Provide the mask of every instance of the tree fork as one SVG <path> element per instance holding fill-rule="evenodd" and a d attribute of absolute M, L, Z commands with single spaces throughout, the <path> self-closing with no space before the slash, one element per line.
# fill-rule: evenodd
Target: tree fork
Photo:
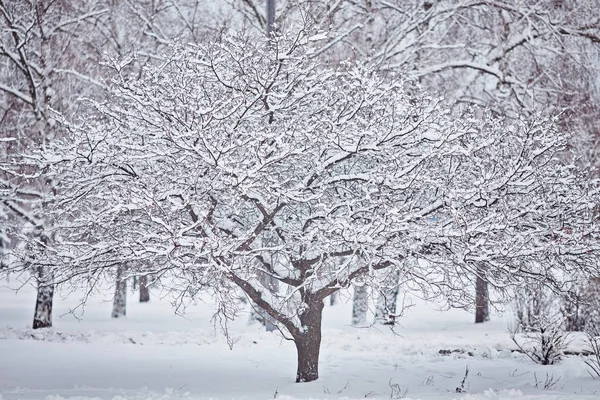
<path fill-rule="evenodd" d="M 291 335 L 296 346 L 298 363 L 297 368 L 296 382 L 310 382 L 318 379 L 318 368 L 321 338 L 321 331 L 322 313 L 324 306 L 324 298 L 338 291 L 336 289 L 328 289 L 319 294 L 302 292 L 302 301 L 308 306 L 299 316 L 301 327 L 299 328 L 292 323 L 292 318 L 288 317 L 274 309 L 268 302 L 264 300 L 261 293 L 249 283 L 245 280 L 232 273 L 228 276 L 235 283 L 260 307 L 274 319 L 283 325 Z"/>

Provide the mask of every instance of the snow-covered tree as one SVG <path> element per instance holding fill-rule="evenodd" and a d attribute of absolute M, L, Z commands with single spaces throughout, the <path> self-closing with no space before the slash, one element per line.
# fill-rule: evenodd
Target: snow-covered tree
<path fill-rule="evenodd" d="M 78 97 L 101 99 L 105 93 L 105 80 L 110 74 L 101 62 L 106 54 L 121 58 L 136 49 L 139 57 L 129 67 L 134 71 L 173 37 L 181 37 L 193 39 L 207 30 L 206 21 L 213 17 L 211 12 L 198 13 L 200 0 L 183 0 L 158 2 L 150 0 L 83 0 L 75 2 L 55 1 L 1 0 L 0 5 L 0 172 L 0 240 L 4 248 L 20 247 L 21 237 L 28 236 L 29 246 L 46 246 L 54 240 L 47 232 L 48 225 L 57 222 L 45 217 L 45 207 L 55 183 L 46 170 L 37 168 L 25 154 L 29 149 L 42 148 L 63 134 L 61 127 L 55 123 L 55 112 L 69 118 L 79 112 Z M 41 265 L 21 276 L 33 280 L 38 288 L 38 297 L 33 324 L 34 328 L 51 326 L 52 301 L 56 279 L 53 271 Z M 8 266 L 10 255 L 2 258 L 2 265 L 8 265 L 2 272 L 21 270 L 26 260 L 19 261 L 12 258 L 15 268 Z M 118 267 L 115 263 L 114 278 Z"/>
<path fill-rule="evenodd" d="M 44 218 L 45 200 L 53 189 L 54 182 L 22 155 L 30 148 L 43 148 L 56 137 L 61 135 L 51 110 L 57 109 L 69 116 L 77 106 L 75 100 L 81 94 L 91 94 L 89 89 L 102 84 L 88 75 L 98 70 L 98 66 L 84 61 L 82 50 L 90 43 L 85 41 L 97 20 L 106 14 L 106 9 L 95 2 L 85 1 L 75 4 L 60 1 L 54 2 L 30 1 L 9 1 L 1 0 L 0 8 L 0 150 L 0 214 L 6 217 L 1 229 L 3 241 L 12 247 L 19 246 L 19 237 L 25 235 L 30 238 L 29 247 L 43 247 L 51 244 L 53 240 L 46 230 L 48 223 Z M 52 326 L 52 302 L 54 290 L 53 272 L 40 265 L 30 270 L 38 290 L 33 322 L 33 328 Z"/>
<path fill-rule="evenodd" d="M 426 296 L 444 295 L 454 304 L 473 305 L 473 295 L 463 290 L 482 271 L 476 267 L 485 261 L 485 279 L 500 290 L 530 279 L 552 283 L 555 269 L 567 271 L 597 268 L 598 228 L 592 209 L 598 198 L 596 185 L 581 182 L 574 168 L 561 162 L 556 154 L 565 148 L 567 138 L 545 119 L 525 118 L 506 120 L 495 118 L 482 109 L 472 109 L 456 119 L 439 100 L 427 97 L 413 84 L 404 85 L 399 74 L 380 74 L 367 62 L 343 63 L 334 68 L 324 66 L 313 56 L 320 47 L 322 35 L 310 36 L 303 29 L 295 36 L 286 36 L 268 45 L 256 37 L 220 35 L 203 44 L 176 44 L 157 61 L 148 63 L 140 74 L 129 74 L 121 61 L 114 61 L 116 75 L 108 103 L 91 102 L 91 117 L 79 122 L 64 121 L 68 135 L 34 157 L 59 181 L 47 217 L 63 222 L 51 232 L 57 241 L 44 249 L 43 258 L 32 254 L 29 263 L 46 262 L 64 279 L 88 278 L 119 263 L 148 261 L 145 273 L 171 274 L 184 281 L 185 293 L 196 287 L 210 288 L 228 319 L 231 315 L 233 285 L 238 287 L 277 322 L 279 328 L 295 342 L 298 354 L 297 382 L 317 380 L 324 298 L 356 281 L 380 283 L 394 269 L 408 289 L 418 289 Z M 264 274 L 278 281 L 278 289 L 264 287 Z"/>

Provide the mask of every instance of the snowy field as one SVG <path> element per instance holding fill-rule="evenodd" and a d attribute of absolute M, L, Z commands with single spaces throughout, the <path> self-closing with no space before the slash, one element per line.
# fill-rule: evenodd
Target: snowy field
<path fill-rule="evenodd" d="M 512 399 L 600 399 L 600 380 L 593 380 L 580 356 L 568 356 L 557 366 L 538 366 L 521 354 L 509 350 L 514 348 L 507 332 L 509 317 L 494 315 L 491 322 L 476 327 L 471 314 L 458 310 L 438 312 L 435 305 L 418 302 L 408 310 L 393 334 L 388 327 L 353 328 L 349 325 L 351 306 L 346 292 L 338 305 L 326 307 L 319 379 L 311 383 L 295 384 L 296 355 L 294 345 L 276 333 L 267 333 L 257 324 L 248 325 L 248 315 L 243 315 L 229 326 L 233 349 L 211 321 L 212 311 L 208 305 L 202 304 L 188 308 L 185 317 L 175 316 L 168 299 L 160 299 L 156 290 L 148 304 L 137 303 L 137 293 L 130 294 L 126 319 L 110 319 L 111 299 L 92 298 L 87 304 L 84 315 L 77 319 L 68 311 L 77 305 L 77 296 L 59 297 L 55 300 L 54 328 L 35 331 L 29 329 L 36 292 L 30 287 L 24 287 L 16 294 L 5 286 L 0 291 L 0 399 L 88 400 L 93 399 L 135 400 L 218 399 L 442 399 L 489 400 Z M 468 366 L 469 372 L 464 384 L 464 393 L 457 393 Z M 461 350 L 448 355 L 441 355 L 439 350 Z M 572 346 L 581 346 L 575 336 Z"/>

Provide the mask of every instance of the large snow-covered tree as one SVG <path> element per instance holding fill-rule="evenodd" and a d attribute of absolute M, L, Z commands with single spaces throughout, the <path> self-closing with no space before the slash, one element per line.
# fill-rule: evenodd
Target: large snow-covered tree
<path fill-rule="evenodd" d="M 413 83 L 406 85 L 399 75 L 378 73 L 375 66 L 357 60 L 327 68 L 314 56 L 324 36 L 300 33 L 267 42 L 256 37 L 219 35 L 206 43 L 176 44 L 158 60 L 147 64 L 141 73 L 131 74 L 123 67 L 127 62 L 114 61 L 115 79 L 107 103 L 90 101 L 90 117 L 82 121 L 62 121 L 68 134 L 34 157 L 58 182 L 47 217 L 62 222 L 51 232 L 56 242 L 28 261 L 52 268 L 61 279 L 87 279 L 106 268 L 132 261 L 147 267 L 138 273 L 172 274 L 180 281 L 183 295 L 199 287 L 210 288 L 228 319 L 233 311 L 232 287 L 238 287 L 273 318 L 282 332 L 296 343 L 298 357 L 297 382 L 317 380 L 323 299 L 354 282 L 379 282 L 394 274 L 426 296 L 443 295 L 454 304 L 473 304 L 473 296 L 463 289 L 482 272 L 479 266 L 485 263 L 485 279 L 501 290 L 531 279 L 558 285 L 557 271 L 597 270 L 598 226 L 592 211 L 599 198 L 593 182 L 581 182 L 574 167 L 562 163 L 556 153 L 564 150 L 567 138 L 544 118 L 497 119 L 481 108 L 469 110 L 456 119 L 438 99 L 428 97 Z M 276 289 L 264 286 L 264 274 L 279 282 Z"/>

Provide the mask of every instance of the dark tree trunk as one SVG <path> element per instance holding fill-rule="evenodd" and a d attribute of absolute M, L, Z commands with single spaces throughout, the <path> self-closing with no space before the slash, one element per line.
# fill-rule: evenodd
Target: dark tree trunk
<path fill-rule="evenodd" d="M 365 326 L 367 322 L 368 298 L 368 294 L 366 284 L 361 286 L 355 286 L 354 289 L 353 305 L 352 316 L 352 326 Z"/>
<path fill-rule="evenodd" d="M 337 304 L 338 297 L 338 293 L 333 293 L 333 294 L 329 296 L 329 300 L 330 306 L 333 306 Z"/>
<path fill-rule="evenodd" d="M 4 252 L 4 242 L 2 237 L 4 233 L 0 229 L 0 270 L 1 270 L 7 267 L 4 262 L 3 254 Z"/>
<path fill-rule="evenodd" d="M 384 285 L 377 303 L 376 310 L 376 321 L 385 325 L 394 325 L 396 320 L 396 310 L 399 291 L 398 282 L 401 274 L 396 270 L 389 273 L 389 274 L 384 281 Z"/>
<path fill-rule="evenodd" d="M 53 301 L 54 287 L 52 274 L 47 271 L 42 267 L 38 267 L 38 282 L 36 303 L 33 322 L 33 329 L 52 327 L 52 313 Z"/>
<path fill-rule="evenodd" d="M 126 297 L 127 287 L 126 280 L 123 275 L 125 274 L 125 267 L 118 267 L 117 272 L 115 287 L 115 293 L 113 301 L 113 308 L 111 316 L 114 318 L 124 317 L 126 314 Z"/>
<path fill-rule="evenodd" d="M 300 315 L 300 322 L 304 330 L 298 332 L 293 336 L 297 351 L 298 361 L 296 382 L 310 382 L 318 379 L 319 356 L 321 340 L 321 330 L 322 312 L 324 305 L 323 300 L 314 300 L 308 304 L 308 309 Z"/>
<path fill-rule="evenodd" d="M 143 276 L 139 277 L 139 295 L 140 293 L 139 301 L 142 302 L 148 302 L 150 299 L 150 295 L 148 287 L 148 279 L 147 274 Z"/>
<path fill-rule="evenodd" d="M 476 286 L 475 311 L 475 323 L 481 323 L 485 322 L 489 320 L 489 297 L 488 282 L 484 278 L 485 271 L 482 267 L 478 267 L 477 270 Z"/>

